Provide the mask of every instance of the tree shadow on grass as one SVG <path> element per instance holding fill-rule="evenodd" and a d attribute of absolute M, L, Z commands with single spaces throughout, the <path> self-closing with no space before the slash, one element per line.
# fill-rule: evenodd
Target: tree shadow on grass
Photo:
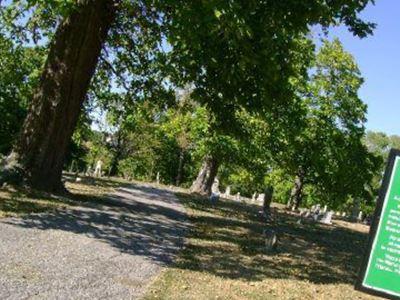
<path fill-rule="evenodd" d="M 279 247 L 277 253 L 266 255 L 264 248 L 264 241 L 262 233 L 266 225 L 260 221 L 258 213 L 260 206 L 225 200 L 212 207 L 207 199 L 183 193 L 177 195 L 190 211 L 188 224 L 185 214 L 169 192 L 139 185 L 124 186 L 110 197 L 94 197 L 90 195 L 76 195 L 72 197 L 80 204 L 64 209 L 24 218 L 8 218 L 0 221 L 25 228 L 32 228 L 60 230 L 86 235 L 106 243 L 124 253 L 143 256 L 161 265 L 170 264 L 176 256 L 188 228 L 190 228 L 185 248 L 180 254 L 174 265 L 178 268 L 207 273 L 226 278 L 257 281 L 269 278 L 302 280 L 320 284 L 329 283 L 353 283 L 356 277 L 357 270 L 368 235 L 341 227 L 312 224 L 297 225 L 297 218 L 282 211 L 275 210 L 276 228 L 280 236 Z"/>
<path fill-rule="evenodd" d="M 115 177 L 96 177 L 83 175 L 79 175 L 67 172 L 63 172 L 63 181 L 66 182 L 72 183 L 76 182 L 77 178 L 79 178 L 79 183 L 87 184 L 89 185 L 93 185 L 97 187 L 106 188 L 112 188 L 127 187 L 133 184 L 130 182 L 121 178 Z"/>
<path fill-rule="evenodd" d="M 55 211 L 19 218 L 11 218 L 0 220 L 0 224 L 4 223 L 25 228 L 35 228 L 43 230 L 61 230 L 84 235 L 106 243 L 123 253 L 143 256 L 161 265 L 171 263 L 183 242 L 183 237 L 188 227 L 186 218 L 181 206 L 177 205 L 175 197 L 169 192 L 132 184 L 131 188 L 123 187 L 118 189 L 116 193 L 107 198 L 90 199 L 85 195 L 74 196 L 84 205 L 78 205 Z"/>
<path fill-rule="evenodd" d="M 258 212 L 260 206 L 225 200 L 219 202 L 216 207 L 212 207 L 208 200 L 186 194 L 178 194 L 179 198 L 194 212 L 189 218 L 194 228 L 190 233 L 185 249 L 176 263 L 176 267 L 196 271 L 209 273 L 227 278 L 254 281 L 262 280 L 266 278 L 291 279 L 308 281 L 319 284 L 338 283 L 352 284 L 355 280 L 362 253 L 368 235 L 341 227 L 316 224 L 297 225 L 297 217 L 278 210 L 274 212 L 276 220 L 275 228 L 279 233 L 279 246 L 277 252 L 271 255 L 266 254 L 264 248 L 263 230 L 266 226 L 259 218 Z"/>

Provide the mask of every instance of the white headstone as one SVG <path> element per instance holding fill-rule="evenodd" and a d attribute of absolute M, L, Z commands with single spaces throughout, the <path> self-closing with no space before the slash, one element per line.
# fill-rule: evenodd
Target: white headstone
<path fill-rule="evenodd" d="M 330 212 L 325 212 L 320 221 L 321 223 L 326 224 L 332 224 L 332 219 L 334 212 L 332 211 L 328 211 Z"/>
<path fill-rule="evenodd" d="M 262 202 L 264 202 L 265 196 L 265 195 L 266 194 L 262 193 L 258 195 L 257 200 L 257 201 Z"/>
<path fill-rule="evenodd" d="M 364 212 L 360 211 L 358 216 L 357 219 L 357 220 L 361 222 L 363 219 L 363 213 Z"/>
<path fill-rule="evenodd" d="M 265 229 L 263 233 L 265 238 L 265 246 L 267 251 L 269 252 L 275 250 L 277 246 L 278 238 L 277 240 L 277 235 L 275 231 L 271 229 Z"/>
<path fill-rule="evenodd" d="M 214 182 L 211 188 L 212 192 L 218 194 L 220 193 L 219 188 L 219 181 L 216 177 L 214 181 Z"/>
<path fill-rule="evenodd" d="M 230 196 L 231 191 L 231 187 L 229 186 L 227 186 L 225 191 L 225 195 L 228 196 Z"/>
<path fill-rule="evenodd" d="M 241 197 L 240 198 L 240 193 L 239 191 L 236 195 L 235 199 L 238 201 L 240 201 Z"/>
<path fill-rule="evenodd" d="M 161 173 L 157 172 L 156 179 L 156 183 L 159 184 L 160 184 L 160 174 Z"/>
<path fill-rule="evenodd" d="M 102 173 L 102 168 L 103 162 L 100 160 L 99 159 L 96 163 L 95 167 L 94 176 L 97 177 L 101 177 Z"/>
<path fill-rule="evenodd" d="M 92 170 L 91 166 L 89 166 L 86 171 L 86 175 L 85 173 L 86 176 L 91 176 L 92 174 Z"/>
<path fill-rule="evenodd" d="M 326 213 L 328 208 L 327 205 L 325 205 L 322 211 L 322 213 Z"/>
<path fill-rule="evenodd" d="M 256 200 L 257 193 L 255 193 L 257 192 L 253 193 L 251 200 L 254 201 Z"/>

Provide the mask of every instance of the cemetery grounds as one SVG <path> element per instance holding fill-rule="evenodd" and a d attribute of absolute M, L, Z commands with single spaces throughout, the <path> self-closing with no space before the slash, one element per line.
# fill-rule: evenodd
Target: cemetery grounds
<path fill-rule="evenodd" d="M 281 205 L 272 205 L 279 236 L 279 243 L 276 252 L 267 254 L 264 249 L 263 230 L 266 226 L 260 219 L 258 212 L 262 206 L 246 201 L 241 202 L 223 199 L 213 208 L 207 199 L 189 194 L 181 189 L 175 193 L 185 206 L 190 224 L 185 243 L 176 261 L 159 275 L 149 287 L 144 299 L 374 299 L 373 297 L 360 293 L 353 288 L 364 247 L 367 240 L 368 226 L 336 220 L 330 225 L 311 223 L 297 224 L 298 216 L 285 211 Z M 59 197 L 22 189 L 8 188 L 0 190 L 0 217 L 15 216 L 54 210 L 89 202 L 100 203 L 107 200 L 106 195 L 125 182 L 118 180 L 92 179 L 78 183 L 70 181 L 66 185 L 72 193 L 67 197 Z"/>

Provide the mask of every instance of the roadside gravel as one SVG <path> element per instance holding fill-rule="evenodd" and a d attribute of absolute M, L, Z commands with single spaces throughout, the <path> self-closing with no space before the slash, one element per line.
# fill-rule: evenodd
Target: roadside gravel
<path fill-rule="evenodd" d="M 50 213 L 33 215 L 23 218 L 10 218 L 0 219 L 0 299 L 137 299 L 143 294 L 147 286 L 158 273 L 173 260 L 183 242 L 183 237 L 188 227 L 183 206 L 171 192 L 142 185 L 133 185 L 128 187 L 119 188 L 106 204 L 75 207 Z"/>

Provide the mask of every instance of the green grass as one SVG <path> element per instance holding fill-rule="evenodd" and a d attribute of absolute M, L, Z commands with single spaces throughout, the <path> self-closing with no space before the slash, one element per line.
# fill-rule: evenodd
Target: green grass
<path fill-rule="evenodd" d="M 59 196 L 22 187 L 8 187 L 0 189 L 0 217 L 19 216 L 35 213 L 42 213 L 48 211 L 70 207 L 78 205 L 97 205 L 106 204 L 108 200 L 106 195 L 114 191 L 117 186 L 121 186 L 123 182 L 111 179 L 95 179 L 86 177 L 82 177 L 82 182 L 76 183 L 73 176 L 67 175 L 65 177 L 66 182 L 65 185 L 70 194 L 65 196 Z"/>
<path fill-rule="evenodd" d="M 262 232 L 266 225 L 260 221 L 258 214 L 259 206 L 246 203 L 223 200 L 215 208 L 211 207 L 207 199 L 200 198 L 181 193 L 177 195 L 187 208 L 192 227 L 186 240 L 185 246 L 174 265 L 163 272 L 150 287 L 145 299 L 369 299 L 367 295 L 354 291 L 353 287 L 364 246 L 367 238 L 366 227 L 361 225 L 351 229 L 350 224 L 342 222 L 334 226 L 311 224 L 297 225 L 297 217 L 276 208 L 274 213 L 276 220 L 275 227 L 280 237 L 278 249 L 273 255 L 265 253 Z"/>
<path fill-rule="evenodd" d="M 191 225 L 184 247 L 174 265 L 166 269 L 151 285 L 144 299 L 370 299 L 367 295 L 354 291 L 353 287 L 364 246 L 367 238 L 367 228 L 362 225 L 356 225 L 344 222 L 336 222 L 335 226 L 327 226 L 315 224 L 297 225 L 297 217 L 275 207 L 274 213 L 276 220 L 275 227 L 280 237 L 277 253 L 265 254 L 262 232 L 266 225 L 260 221 L 258 214 L 259 206 L 253 204 L 222 200 L 216 207 L 212 207 L 207 199 L 183 193 L 176 194 L 186 207 Z M 121 180 L 84 178 L 78 184 L 68 174 L 66 185 L 71 194 L 66 198 L 24 189 L 7 188 L 0 190 L 0 217 L 37 213 L 80 205 L 86 206 L 107 204 L 109 200 L 105 196 L 127 182 Z"/>

